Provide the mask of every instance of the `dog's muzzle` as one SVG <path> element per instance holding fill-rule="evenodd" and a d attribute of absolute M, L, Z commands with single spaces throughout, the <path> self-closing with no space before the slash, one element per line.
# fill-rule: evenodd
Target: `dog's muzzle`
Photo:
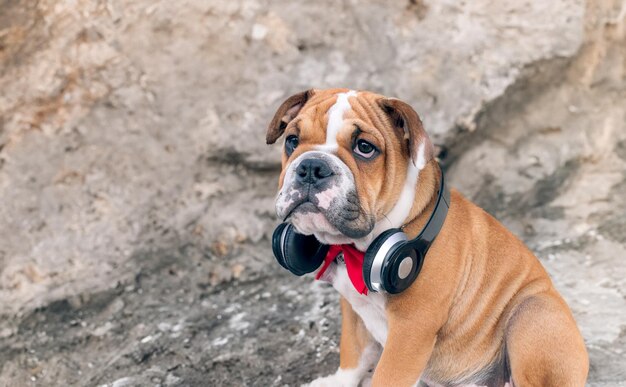
<path fill-rule="evenodd" d="M 323 190 L 324 185 L 327 185 L 331 177 L 335 175 L 329 164 L 326 160 L 314 158 L 307 158 L 309 159 L 302 160 L 296 169 L 296 181 L 303 185 L 309 185 L 311 189 L 320 191 Z"/>
<path fill-rule="evenodd" d="M 365 213 L 359 199 L 353 174 L 344 162 L 335 155 L 319 151 L 310 151 L 302 154 L 288 165 L 284 178 L 283 186 L 276 200 L 276 208 L 278 217 L 284 221 L 290 221 L 300 233 L 307 235 L 314 234 L 320 239 L 329 236 L 357 238 L 367 234 L 373 226 L 373 217 Z"/>

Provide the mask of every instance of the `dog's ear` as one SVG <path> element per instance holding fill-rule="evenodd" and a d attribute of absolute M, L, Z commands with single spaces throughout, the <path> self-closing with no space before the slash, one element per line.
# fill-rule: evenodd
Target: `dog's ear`
<path fill-rule="evenodd" d="M 409 155 L 413 163 L 417 163 L 418 154 L 417 153 L 422 144 L 424 145 L 424 160 L 421 161 L 425 164 L 434 157 L 434 148 L 426 132 L 423 127 L 421 120 L 418 115 L 412 107 L 406 103 L 398 99 L 392 98 L 382 98 L 378 101 L 380 106 L 389 118 L 391 123 L 397 131 L 401 138 L 407 141 Z"/>
<path fill-rule="evenodd" d="M 289 122 L 295 118 L 306 102 L 310 99 L 314 92 L 312 89 L 292 95 L 281 104 L 270 123 L 267 130 L 266 139 L 266 144 L 273 144 L 283 133 Z"/>

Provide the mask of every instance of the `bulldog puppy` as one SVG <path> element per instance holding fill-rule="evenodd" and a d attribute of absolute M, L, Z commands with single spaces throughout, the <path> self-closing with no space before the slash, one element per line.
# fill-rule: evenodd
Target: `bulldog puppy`
<path fill-rule="evenodd" d="M 332 262 L 322 276 L 340 292 L 342 317 L 339 370 L 332 375 L 313 381 L 312 386 L 358 386 L 373 368 L 373 386 L 584 386 L 588 371 L 588 358 L 583 340 L 571 313 L 539 261 L 527 247 L 496 220 L 456 191 L 451 190 L 449 210 L 442 228 L 426 256 L 420 274 L 408 289 L 396 295 L 371 291 L 364 295 L 357 291 L 348 277 L 346 266 L 340 258 Z M 375 237 L 389 228 L 401 228 L 412 239 L 422 230 L 433 210 L 441 176 L 439 166 L 433 155 L 433 147 L 416 112 L 404 102 L 365 91 L 333 89 L 305 91 L 290 97 L 280 106 L 267 131 L 267 143 L 272 144 L 284 135 L 284 148 L 276 207 L 278 218 L 292 224 L 299 233 L 315 236 L 320 242 L 330 245 L 351 244 L 364 252 Z"/>

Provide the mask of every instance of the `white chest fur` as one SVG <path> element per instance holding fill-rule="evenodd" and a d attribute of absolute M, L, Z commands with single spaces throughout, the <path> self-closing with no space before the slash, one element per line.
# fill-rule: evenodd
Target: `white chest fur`
<path fill-rule="evenodd" d="M 366 295 L 359 294 L 355 289 L 350 280 L 345 265 L 341 263 L 333 263 L 329 269 L 333 271 L 330 277 L 330 281 L 335 289 L 350 303 L 353 309 L 362 319 L 367 329 L 375 340 L 384 347 L 387 337 L 388 329 L 385 308 L 386 301 L 384 296 L 379 293 L 370 292 Z"/>

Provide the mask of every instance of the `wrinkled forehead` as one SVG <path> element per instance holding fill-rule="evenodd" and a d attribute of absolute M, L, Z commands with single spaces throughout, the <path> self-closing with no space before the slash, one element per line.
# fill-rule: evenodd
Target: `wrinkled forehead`
<path fill-rule="evenodd" d="M 301 122 L 300 129 L 313 132 L 308 134 L 314 142 L 325 142 L 328 146 L 337 145 L 332 143 L 347 119 L 360 120 L 378 128 L 384 127 L 384 120 L 382 110 L 375 101 L 383 96 L 369 92 L 344 89 L 330 89 L 316 92 L 312 98 L 307 102 L 294 121 Z"/>

